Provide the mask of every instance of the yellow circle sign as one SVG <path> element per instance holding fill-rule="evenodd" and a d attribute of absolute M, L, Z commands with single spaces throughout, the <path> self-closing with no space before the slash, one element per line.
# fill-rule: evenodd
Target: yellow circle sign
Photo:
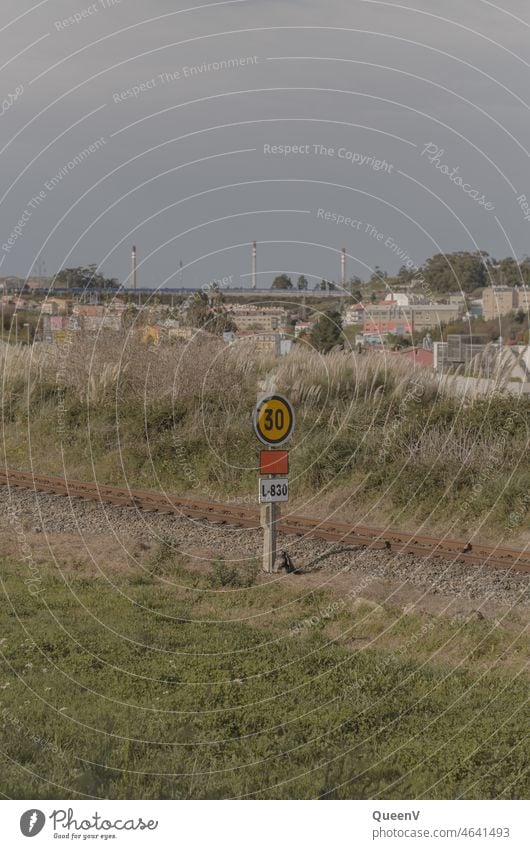
<path fill-rule="evenodd" d="M 258 437 L 264 444 L 274 446 L 282 444 L 289 439 L 294 428 L 295 420 L 294 411 L 290 402 L 282 396 L 274 394 L 261 399 L 256 406 L 254 414 L 254 428 Z"/>

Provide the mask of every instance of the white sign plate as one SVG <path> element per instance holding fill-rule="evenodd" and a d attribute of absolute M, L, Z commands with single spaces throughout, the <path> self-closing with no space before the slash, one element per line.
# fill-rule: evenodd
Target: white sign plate
<path fill-rule="evenodd" d="M 275 478 L 271 479 L 260 479 L 259 484 L 259 503 L 265 504 L 270 503 L 287 502 L 289 499 L 289 482 L 287 478 Z"/>

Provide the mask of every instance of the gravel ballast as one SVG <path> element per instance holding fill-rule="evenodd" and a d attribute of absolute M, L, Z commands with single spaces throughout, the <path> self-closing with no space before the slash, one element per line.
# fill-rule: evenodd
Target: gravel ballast
<path fill-rule="evenodd" d="M 181 555 L 189 554 L 190 558 L 222 557 L 236 564 L 261 557 L 262 531 L 235 528 L 195 521 L 173 515 L 144 512 L 111 505 L 0 487 L 0 511 L 2 526 L 15 530 L 20 540 L 21 533 L 50 535 L 75 534 L 88 541 L 93 536 L 116 536 L 116 543 L 130 551 L 138 542 L 153 543 L 169 540 Z M 504 605 L 528 605 L 530 601 L 530 577 L 522 573 L 511 573 L 485 565 L 477 567 L 443 559 L 365 550 L 322 541 L 280 536 L 280 546 L 288 550 L 297 568 L 304 573 L 315 572 L 352 574 L 352 586 L 356 581 L 360 589 L 374 580 L 397 583 L 433 594 L 485 601 L 494 601 Z"/>

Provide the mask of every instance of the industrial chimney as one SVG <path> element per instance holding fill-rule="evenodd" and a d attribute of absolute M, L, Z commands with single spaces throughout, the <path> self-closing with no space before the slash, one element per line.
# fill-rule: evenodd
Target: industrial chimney
<path fill-rule="evenodd" d="M 134 291 L 137 287 L 137 261 L 136 246 L 132 246 L 131 265 L 131 286 Z"/>
<path fill-rule="evenodd" d="M 257 287 L 257 243 L 253 241 L 252 256 L 252 288 L 254 291 Z"/>
<path fill-rule="evenodd" d="M 341 257 L 341 287 L 344 292 L 346 285 L 346 249 L 343 247 Z"/>

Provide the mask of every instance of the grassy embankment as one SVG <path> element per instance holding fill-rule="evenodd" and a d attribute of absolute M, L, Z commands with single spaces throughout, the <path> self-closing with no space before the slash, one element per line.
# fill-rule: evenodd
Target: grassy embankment
<path fill-rule="evenodd" d="M 296 589 L 296 575 L 270 585 L 218 563 L 198 574 L 174 557 L 163 544 L 142 567 L 132 561 L 113 571 L 102 562 L 98 577 L 89 563 L 63 561 L 53 567 L 38 562 L 40 595 L 31 597 L 23 580 L 28 566 L 6 559 L 0 565 L 2 585 L 0 703 L 1 792 L 12 798 L 236 798 L 525 798 L 528 758 L 524 711 L 528 689 L 521 675 L 523 661 L 522 622 L 515 611 L 499 623 L 475 620 L 460 624 L 418 613 L 408 614 L 361 600 L 331 608 L 332 596 L 322 589 L 305 596 Z M 317 607 L 324 614 L 308 622 Z"/>
<path fill-rule="evenodd" d="M 297 427 L 291 448 L 293 505 L 309 514 L 336 512 L 340 518 L 413 527 L 424 521 L 427 527 L 508 540 L 527 532 L 530 501 L 529 423 L 530 401 L 493 397 L 487 400 L 457 399 L 442 395 L 430 372 L 387 357 L 338 353 L 322 357 L 303 349 L 279 364 L 262 360 L 251 351 L 230 350 L 214 340 L 150 351 L 134 341 L 99 341 L 96 346 L 81 337 L 65 348 L 39 352 L 2 350 L 2 463 L 42 472 L 63 473 L 63 462 L 70 476 L 166 489 L 184 493 L 200 493 L 215 499 L 240 498 L 254 504 L 258 444 L 251 428 L 251 415 L 259 380 L 276 368 L 277 388 L 292 399 L 297 409 Z"/>

